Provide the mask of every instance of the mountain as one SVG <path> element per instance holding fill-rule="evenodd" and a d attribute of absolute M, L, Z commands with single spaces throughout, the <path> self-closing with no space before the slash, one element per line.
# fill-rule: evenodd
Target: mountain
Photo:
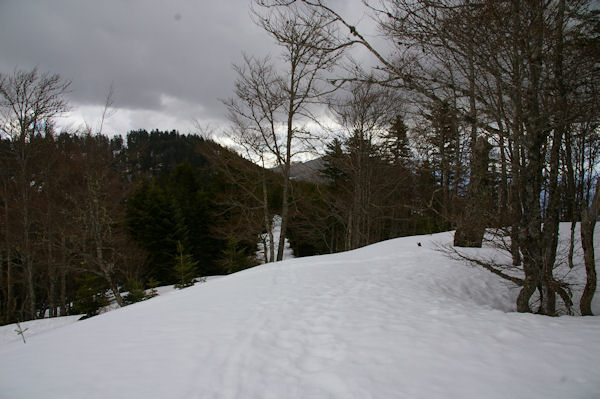
<path fill-rule="evenodd" d="M 514 313 L 516 290 L 490 273 L 447 258 L 439 249 L 453 241 L 451 232 L 432 235 L 401 238 L 340 254 L 294 259 L 253 268 L 29 337 L 26 345 L 17 340 L 0 345 L 0 398 L 29 398 L 411 398 L 593 398 L 600 392 L 600 317 L 551 317 Z M 469 253 L 484 257 L 495 255 L 492 248 L 468 249 Z M 582 265 L 571 271 L 571 278 L 581 279 Z M 598 294 L 592 308 L 600 313 Z"/>
<path fill-rule="evenodd" d="M 306 181 L 314 183 L 322 183 L 327 180 L 321 175 L 320 171 L 323 169 L 325 162 L 323 158 L 317 158 L 312 160 L 304 162 L 292 163 L 290 171 L 290 179 L 295 180 Z M 279 173 L 282 173 L 282 167 L 278 166 L 271 169 L 272 170 Z"/>

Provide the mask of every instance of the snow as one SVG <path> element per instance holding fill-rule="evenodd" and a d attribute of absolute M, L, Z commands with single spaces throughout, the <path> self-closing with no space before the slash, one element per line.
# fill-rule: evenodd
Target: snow
<path fill-rule="evenodd" d="M 266 232 L 261 234 L 257 248 L 256 256 L 260 263 L 261 264 L 267 263 L 265 259 L 265 255 L 264 248 L 266 243 L 268 251 L 273 244 L 273 250 L 276 257 L 279 245 L 279 241 L 281 232 L 281 226 L 282 220 L 280 215 L 274 215 L 271 228 L 274 242 L 271 244 L 269 236 Z M 285 238 L 284 243 L 283 256 L 283 260 L 294 259 L 294 254 L 290 244 L 288 238 Z"/>
<path fill-rule="evenodd" d="M 0 344 L 0 398 L 30 398 L 352 398 L 597 398 L 600 393 L 600 317 L 552 317 L 514 313 L 515 289 L 488 272 L 449 259 L 435 248 L 452 241 L 451 232 L 433 235 L 395 239 L 350 252 L 271 263 L 214 280 L 29 337 L 26 345 L 18 339 Z M 598 295 L 592 309 L 600 313 Z M 483 249 L 481 255 L 489 255 L 492 249 Z"/>
<path fill-rule="evenodd" d="M 20 323 L 21 330 L 24 331 L 25 340 L 28 341 L 33 336 L 71 324 L 80 319 L 82 315 L 78 315 L 74 316 L 69 316 L 52 318 L 46 319 L 25 321 Z M 16 323 L 0 327 L 0 351 L 6 344 L 16 342 L 23 344 L 21 336 L 16 332 L 20 329 Z"/>

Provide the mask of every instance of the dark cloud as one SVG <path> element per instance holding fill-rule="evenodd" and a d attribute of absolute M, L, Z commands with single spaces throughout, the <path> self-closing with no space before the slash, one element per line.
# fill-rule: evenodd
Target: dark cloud
<path fill-rule="evenodd" d="M 108 87 L 112 84 L 115 89 L 115 100 L 119 106 L 134 110 L 158 110 L 164 105 L 161 99 L 165 96 L 193 104 L 200 104 L 207 116 L 220 111 L 218 99 L 230 95 L 234 76 L 230 65 L 241 58 L 241 52 L 262 53 L 269 50 L 270 42 L 265 34 L 253 24 L 249 16 L 249 3 L 245 0 L 200 1 L 124 0 L 83 1 L 79 0 L 35 0 L 19 1 L 0 1 L 0 26 L 2 37 L 0 41 L 0 71 L 5 72 L 37 66 L 42 70 L 60 74 L 64 78 L 72 81 L 71 101 L 78 105 L 102 104 Z"/>
<path fill-rule="evenodd" d="M 242 52 L 260 56 L 279 51 L 268 36 L 251 21 L 248 0 L 221 0 L 217 1 L 191 0 L 51 0 L 2 0 L 0 4 L 0 72 L 9 73 L 16 69 L 29 69 L 37 65 L 40 70 L 59 74 L 64 78 L 72 81 L 70 100 L 74 107 L 102 106 L 109 86 L 115 87 L 115 105 L 128 111 L 127 123 L 138 123 L 150 111 L 168 113 L 175 119 L 174 108 L 180 108 L 179 114 L 196 112 L 195 118 L 215 121 L 224 119 L 224 108 L 218 100 L 231 96 L 235 77 L 231 65 L 242 60 Z M 135 111 L 142 112 L 136 117 L 130 114 Z M 149 126 L 125 126 L 129 129 Z M 347 3 L 336 0 L 337 6 Z"/>

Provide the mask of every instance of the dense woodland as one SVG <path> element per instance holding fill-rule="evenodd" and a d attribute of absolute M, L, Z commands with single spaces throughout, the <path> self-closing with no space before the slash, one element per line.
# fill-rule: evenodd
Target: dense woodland
<path fill-rule="evenodd" d="M 381 8 L 370 7 L 391 47 L 389 53 L 376 49 L 355 27 L 321 1 L 264 1 L 255 1 L 255 19 L 281 47 L 283 64 L 247 56 L 235 70 L 238 76 L 233 97 L 223 102 L 230 115 L 232 150 L 197 135 L 141 130 L 111 137 L 90 131 L 67 133 L 56 131 L 55 117 L 69 109 L 64 96 L 69 85 L 57 75 L 31 70 L 0 76 L 1 139 L 0 156 L 0 318 L 2 323 L 76 313 L 93 314 L 111 294 L 120 306 L 142 299 L 141 291 L 163 283 L 185 285 L 190 276 L 225 274 L 282 258 L 283 239 L 289 238 L 296 257 L 349 250 L 394 237 L 456 229 L 456 247 L 482 246 L 484 228 L 504 238 L 513 264 L 486 264 L 449 250 L 449 256 L 460 256 L 521 287 L 516 302 L 518 311 L 556 315 L 558 297 L 569 314 L 575 303 L 568 286 L 552 273 L 560 261 L 573 262 L 573 243 L 568 254 L 557 254 L 558 222 L 582 222 L 581 236 L 588 279 L 580 305 L 580 314 L 591 314 L 590 302 L 596 286 L 593 232 L 598 210 L 600 138 L 598 103 L 600 24 L 590 2 L 461 1 L 445 2 L 384 1 Z M 297 181 L 289 177 L 298 154 L 316 150 L 324 165 L 313 180 Z M 354 45 L 366 48 L 380 64 L 375 70 L 366 70 L 344 56 Z M 272 242 L 273 216 L 282 216 L 279 254 L 267 245 L 263 253 L 257 252 L 259 240 Z M 536 310 L 529 302 L 536 290 L 541 297 Z M 318 120 L 325 113 L 336 128 L 327 127 Z"/>
<path fill-rule="evenodd" d="M 47 129 L 22 141 L 2 140 L 3 177 L 2 216 L 2 313 L 4 322 L 41 317 L 47 312 L 52 316 L 81 312 L 86 313 L 106 299 L 104 293 L 108 291 L 121 306 L 134 299 L 140 289 L 158 284 L 173 284 L 179 282 L 175 268 L 179 242 L 195 264 L 195 276 L 227 273 L 244 263 L 227 264 L 224 260 L 228 250 L 236 250 L 248 255 L 255 243 L 242 241 L 229 242 L 224 226 L 236 216 L 218 201 L 219 194 L 228 190 L 227 184 L 208 160 L 208 153 L 226 150 L 197 136 L 184 136 L 174 132 L 131 131 L 126 138 L 87 134 L 54 134 Z M 121 295 L 122 290 L 133 293 L 131 297 Z"/>

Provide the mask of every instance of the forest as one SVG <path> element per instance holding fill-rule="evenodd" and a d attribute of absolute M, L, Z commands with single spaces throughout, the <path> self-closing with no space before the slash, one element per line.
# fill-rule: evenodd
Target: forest
<path fill-rule="evenodd" d="M 370 8 L 389 47 L 383 52 L 333 8 L 320 1 L 255 0 L 254 19 L 280 47 L 282 63 L 249 55 L 237 66 L 233 97 L 222 101 L 230 119 L 230 147 L 198 135 L 174 131 L 138 130 L 111 135 L 86 129 L 69 133 L 58 130 L 55 119 L 70 108 L 65 96 L 70 85 L 58 75 L 33 69 L 0 75 L 0 324 L 71 314 L 93 314 L 112 296 L 120 307 L 145 298 L 144 290 L 167 284 L 184 284 L 195 277 L 227 274 L 282 258 L 283 242 L 287 237 L 297 257 L 346 251 L 391 238 L 455 230 L 454 247 L 481 247 L 486 230 L 502 239 L 513 263 L 478 265 L 519 287 L 516 311 L 556 315 L 559 300 L 570 313 L 575 304 L 568 287 L 553 271 L 560 262 L 573 263 L 575 224 L 579 222 L 588 280 L 578 309 L 588 316 L 596 285 L 593 231 L 599 208 L 600 115 L 598 111 L 600 22 L 591 1 L 468 1 L 438 2 L 391 0 Z M 309 180 L 293 180 L 290 173 L 301 153 L 322 159 L 322 168 Z M 345 54 L 356 46 L 366 49 L 379 64 L 373 69 L 355 63 Z M 572 222 L 570 253 L 557 253 L 559 222 Z M 259 241 L 273 242 L 273 216 L 281 216 L 281 233 L 277 253 L 272 245 L 259 252 Z M 542 299 L 535 310 L 529 301 L 536 291 Z M 458 250 L 448 256 L 463 256 Z"/>

